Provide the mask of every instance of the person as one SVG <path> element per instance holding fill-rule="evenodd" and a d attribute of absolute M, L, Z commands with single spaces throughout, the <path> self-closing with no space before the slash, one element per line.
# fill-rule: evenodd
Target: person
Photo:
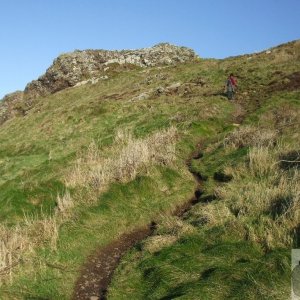
<path fill-rule="evenodd" d="M 226 93 L 227 97 L 229 100 L 233 100 L 234 98 L 235 93 L 237 88 L 237 81 L 232 72 L 227 79 L 225 85 Z"/>

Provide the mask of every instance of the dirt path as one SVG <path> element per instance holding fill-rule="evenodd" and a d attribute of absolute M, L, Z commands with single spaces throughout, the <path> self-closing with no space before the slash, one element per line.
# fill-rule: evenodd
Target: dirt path
<path fill-rule="evenodd" d="M 156 226 L 155 222 L 151 222 L 148 226 L 143 227 L 122 235 L 116 240 L 104 247 L 98 250 L 90 256 L 87 262 L 83 267 L 79 277 L 76 283 L 72 299 L 75 300 L 102 300 L 106 299 L 106 293 L 114 272 L 117 267 L 122 256 L 132 247 L 152 234 Z M 175 209 L 171 214 L 175 216 L 180 216 L 190 209 L 194 205 L 199 202 L 202 194 L 200 185 L 201 183 L 201 177 L 197 174 L 191 172 L 191 163 L 192 159 L 200 159 L 202 156 L 199 151 L 200 145 L 198 144 L 197 150 L 190 156 L 186 163 L 188 168 L 193 175 L 195 180 L 198 184 L 193 196 Z"/>
<path fill-rule="evenodd" d="M 91 255 L 84 266 L 76 283 L 72 299 L 75 300 L 102 300 L 106 299 L 107 290 L 112 278 L 113 274 L 119 263 L 123 255 L 131 248 L 141 241 L 148 237 L 153 233 L 156 226 L 155 222 L 151 222 L 148 226 L 138 228 L 128 233 L 123 234 L 116 240 L 104 247 L 95 251 L 95 253 Z M 191 169 L 191 163 L 193 159 L 198 159 L 202 158 L 201 150 L 201 146 L 198 142 L 195 152 L 192 153 L 185 163 L 197 183 L 197 186 L 192 197 L 176 208 L 170 215 L 181 216 L 190 209 L 194 205 L 202 200 L 201 198 L 202 194 L 201 185 L 202 179 L 200 174 L 193 173 Z M 233 115 L 233 121 L 238 125 L 242 123 L 246 113 L 242 105 L 235 101 L 235 111 Z"/>
<path fill-rule="evenodd" d="M 111 280 L 113 273 L 117 266 L 123 254 L 138 242 L 144 239 L 151 234 L 154 228 L 147 226 L 149 227 L 140 228 L 129 233 L 124 234 L 119 238 L 103 248 L 100 249 L 92 255 L 84 266 L 76 285 L 73 297 L 73 299 L 88 300 L 106 299 L 107 288 Z"/>
<path fill-rule="evenodd" d="M 118 265 L 123 255 L 132 247 L 152 234 L 156 226 L 155 222 L 151 222 L 148 226 L 138 228 L 128 233 L 123 234 L 116 240 L 104 247 L 98 250 L 90 256 L 86 263 L 83 267 L 79 277 L 76 283 L 72 300 L 102 300 L 106 299 L 106 293 L 114 272 Z M 188 168 L 197 183 L 197 186 L 192 197 L 176 208 L 170 215 L 181 216 L 190 209 L 194 205 L 202 200 L 201 198 L 202 194 L 201 185 L 202 179 L 200 174 L 194 173 L 191 169 L 191 164 L 193 159 L 201 159 L 202 155 L 200 150 L 202 146 L 198 143 L 195 151 L 189 157 L 186 162 Z M 238 125 L 242 123 L 246 113 L 242 105 L 236 101 L 235 104 L 235 110 L 232 121 Z"/>

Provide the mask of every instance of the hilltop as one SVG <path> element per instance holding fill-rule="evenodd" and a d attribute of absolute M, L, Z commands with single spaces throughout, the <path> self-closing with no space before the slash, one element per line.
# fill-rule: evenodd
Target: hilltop
<path fill-rule="evenodd" d="M 201 59 L 190 49 L 162 43 L 149 49 L 116 51 L 96 50 L 77 51 L 59 56 L 40 78 L 29 83 L 25 89 L 6 96 L 0 105 L 0 172 L 0 237 L 0 299 L 97 299 L 102 295 L 110 299 L 244 299 L 286 299 L 290 293 L 290 248 L 299 246 L 299 193 L 300 41 L 294 41 L 262 52 L 223 59 Z M 125 237 L 131 237 L 142 228 L 145 235 L 141 233 L 142 240 L 132 240 L 125 249 L 132 246 L 122 259 L 114 274 L 107 277 L 108 291 L 97 291 L 103 274 L 98 253 L 114 254 L 119 262 L 121 254 L 112 249 Z M 228 101 L 223 91 L 224 81 L 231 71 L 237 77 L 239 89 L 234 101 Z M 92 276 L 85 277 L 86 268 Z"/>
<path fill-rule="evenodd" d="M 180 47 L 172 45 L 168 43 L 162 43 L 149 48 L 134 50 L 111 51 L 109 50 L 86 50 L 82 51 L 78 50 L 70 53 L 63 54 L 56 58 L 51 66 L 47 69 L 45 74 L 44 74 L 26 85 L 24 92 L 16 92 L 5 96 L 3 99 L 4 104 L 0 108 L 0 124 L 9 118 L 16 115 L 23 114 L 33 106 L 34 99 L 51 94 L 70 87 L 82 85 L 89 83 L 95 84 L 100 80 L 107 80 L 116 69 L 124 69 L 135 66 L 142 67 L 167 66 L 194 60 L 197 56 L 194 51 L 185 47 Z"/>

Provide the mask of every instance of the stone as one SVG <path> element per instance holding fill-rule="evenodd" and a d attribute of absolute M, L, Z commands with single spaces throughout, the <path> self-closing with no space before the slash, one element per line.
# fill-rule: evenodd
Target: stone
<path fill-rule="evenodd" d="M 5 96 L 0 103 L 0 125 L 4 123 L 7 120 L 18 115 L 25 115 L 26 109 L 26 103 L 23 102 L 23 96 L 24 96 L 22 91 L 16 91 Z"/>
<path fill-rule="evenodd" d="M 164 93 L 165 93 L 166 89 L 162 87 L 158 87 L 158 89 L 157 87 L 155 93 L 158 95 L 160 95 Z"/>
<path fill-rule="evenodd" d="M 135 101 L 146 100 L 150 98 L 150 94 L 146 92 L 144 92 L 137 96 L 132 98 L 131 101 Z"/>
<path fill-rule="evenodd" d="M 103 73 L 109 70 L 111 64 L 117 64 L 122 65 L 129 64 L 145 68 L 155 66 L 162 66 L 175 64 L 193 60 L 198 57 L 193 50 L 185 47 L 180 47 L 165 43 L 161 43 L 150 48 L 146 48 L 135 50 L 109 51 L 110 50 L 91 50 L 77 51 L 60 55 L 47 70 L 45 74 L 34 80 L 27 85 L 24 92 L 24 96 L 28 99 L 32 99 L 54 93 L 63 89 L 84 84 L 89 83 L 89 79 L 94 77 L 103 79 L 107 79 Z"/>
<path fill-rule="evenodd" d="M 177 83 L 175 83 L 167 87 L 167 88 L 169 91 L 178 90 L 178 89 L 181 85 L 181 83 L 179 82 Z"/>

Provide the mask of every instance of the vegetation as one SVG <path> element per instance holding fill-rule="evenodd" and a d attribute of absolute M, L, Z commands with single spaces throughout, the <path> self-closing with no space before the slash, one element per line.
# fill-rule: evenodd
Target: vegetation
<path fill-rule="evenodd" d="M 0 249 L 0 298 L 7 299 L 70 299 L 80 268 L 94 249 L 106 245 L 125 232 L 154 221 L 158 223 L 155 234 L 139 244 L 125 256 L 116 272 L 108 294 L 109 299 L 213 299 L 287 299 L 290 289 L 290 248 L 299 245 L 299 138 L 300 92 L 297 83 L 299 70 L 300 44 L 296 42 L 273 49 L 270 54 L 264 53 L 220 60 L 205 60 L 157 69 L 128 68 L 120 72 L 111 72 L 109 79 L 65 90 L 44 98 L 40 98 L 26 115 L 9 120 L 0 127 L 0 171 L 1 240 Z M 200 201 L 181 217 L 170 216 L 170 212 L 193 195 L 196 184 L 184 164 L 198 142 L 204 157 L 192 160 L 191 169 L 204 179 Z M 229 72 L 237 73 L 240 84 L 236 101 L 232 104 L 223 95 L 223 82 Z M 149 99 L 137 100 L 142 93 L 149 93 Z"/>

